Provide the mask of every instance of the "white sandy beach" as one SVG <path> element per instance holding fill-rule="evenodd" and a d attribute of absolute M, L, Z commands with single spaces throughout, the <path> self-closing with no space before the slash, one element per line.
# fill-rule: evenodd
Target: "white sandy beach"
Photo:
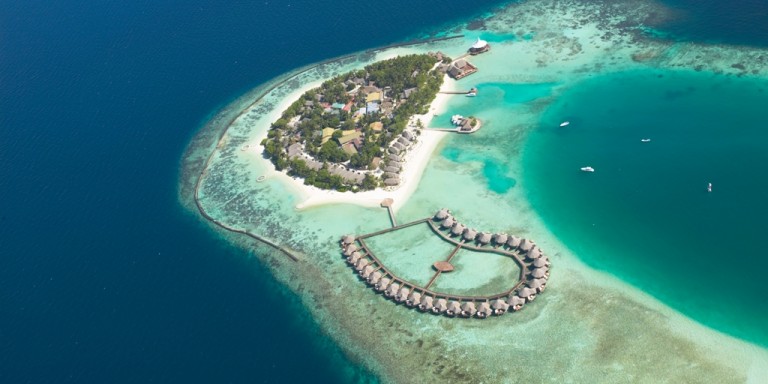
<path fill-rule="evenodd" d="M 286 184 L 298 197 L 297 209 L 304 209 L 321 205 L 342 203 L 370 207 L 379 206 L 382 201 L 387 198 L 393 199 L 392 209 L 396 211 L 405 204 L 410 196 L 416 190 L 423 171 L 437 146 L 443 138 L 451 133 L 427 130 L 422 130 L 415 145 L 409 149 L 404 157 L 404 164 L 401 176 L 401 184 L 395 187 L 387 188 L 379 188 L 373 191 L 357 192 L 341 192 L 322 189 L 304 184 L 302 179 L 290 177 L 284 172 L 277 171 L 272 163 L 261 156 L 263 148 L 259 143 L 267 136 L 268 129 L 263 129 L 247 146 L 247 153 L 253 157 L 253 161 L 260 163 L 258 167 L 266 170 L 263 174 L 266 178 L 278 180 Z M 438 94 L 430 105 L 429 113 L 412 117 L 412 121 L 420 120 L 424 126 L 428 127 L 434 116 L 442 114 L 445 110 L 446 103 L 452 95 L 446 94 Z M 287 95 L 269 117 L 270 121 L 276 120 L 285 109 L 305 92 L 320 85 L 321 81 L 315 81 Z M 446 75 L 442 90 L 451 90 L 455 82 Z M 395 56 L 391 52 L 387 57 Z"/>

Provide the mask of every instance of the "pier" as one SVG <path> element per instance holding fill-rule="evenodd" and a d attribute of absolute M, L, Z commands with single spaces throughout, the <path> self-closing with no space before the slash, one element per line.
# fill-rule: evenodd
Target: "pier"
<path fill-rule="evenodd" d="M 486 318 L 492 315 L 501 315 L 510 310 L 515 311 L 521 310 L 525 304 L 532 302 L 545 289 L 549 275 L 550 263 L 548 259 L 533 241 L 501 233 L 478 232 L 465 226 L 457 221 L 447 209 L 441 209 L 434 216 L 395 226 L 394 217 L 391 212 L 391 202 L 385 205 L 382 201 L 382 206 L 390 209 L 390 217 L 393 223 L 393 227 L 358 236 L 348 235 L 342 237 L 340 245 L 347 262 L 356 271 L 360 278 L 376 291 L 398 303 L 426 312 L 454 317 L 477 318 Z M 435 262 L 431 267 L 436 271 L 425 285 L 420 285 L 399 276 L 392 272 L 372 251 L 366 239 L 413 226 L 427 224 L 433 233 L 444 241 L 453 245 L 452 250 L 444 260 Z M 442 276 L 454 271 L 455 267 L 451 262 L 462 249 L 483 253 L 491 253 L 511 258 L 519 268 L 519 275 L 510 277 L 510 288 L 498 293 L 487 295 L 459 295 L 442 292 L 432 289 L 433 284 Z"/>

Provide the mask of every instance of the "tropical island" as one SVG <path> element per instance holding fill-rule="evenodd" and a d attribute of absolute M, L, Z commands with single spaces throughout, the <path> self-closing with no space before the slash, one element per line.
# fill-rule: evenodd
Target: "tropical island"
<path fill-rule="evenodd" d="M 343 192 L 372 190 L 380 186 L 394 186 L 399 185 L 404 153 L 417 141 L 423 127 L 421 120 L 411 121 L 414 114 L 426 114 L 441 87 L 451 59 L 439 53 L 405 55 L 371 64 L 360 70 L 348 72 L 326 81 L 319 87 L 306 92 L 283 112 L 281 118 L 271 124 L 267 137 L 262 142 L 264 154 L 277 169 L 304 180 L 304 184 Z"/>

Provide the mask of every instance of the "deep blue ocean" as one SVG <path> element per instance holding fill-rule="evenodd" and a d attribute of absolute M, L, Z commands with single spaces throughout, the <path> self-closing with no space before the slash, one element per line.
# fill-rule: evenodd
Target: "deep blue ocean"
<path fill-rule="evenodd" d="M 440 25 L 487 11 L 501 1 L 446 2 L 434 0 L 365 3 L 349 0 L 235 2 L 228 5 L 202 0 L 73 1 L 0 2 L 0 383 L 123 382 L 349 382 L 375 380 L 322 334 L 293 296 L 283 291 L 252 256 L 231 246 L 182 209 L 177 198 L 179 162 L 187 143 L 209 116 L 242 93 L 285 71 L 316 61 L 437 31 Z M 764 7 L 760 1 L 723 3 L 711 0 L 676 3 L 697 13 L 684 24 L 669 26 L 677 35 L 695 39 L 753 44 L 755 15 L 748 7 Z M 750 29 L 735 29 L 745 25 L 717 24 L 723 7 L 705 7 L 701 4 L 735 4 L 727 10 L 749 20 Z"/>

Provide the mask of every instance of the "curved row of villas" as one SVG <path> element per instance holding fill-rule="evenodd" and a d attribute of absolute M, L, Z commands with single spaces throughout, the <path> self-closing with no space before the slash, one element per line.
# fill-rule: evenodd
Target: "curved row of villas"
<path fill-rule="evenodd" d="M 518 311 L 526 304 L 534 300 L 546 287 L 550 264 L 548 259 L 532 241 L 523 239 L 515 248 L 506 248 L 521 253 L 525 260 L 523 268 L 526 272 L 524 283 L 516 285 L 516 289 L 497 295 L 464 297 L 434 292 L 402 280 L 393 274 L 373 255 L 357 244 L 357 239 L 351 235 L 346 235 L 341 240 L 340 245 L 347 262 L 370 287 L 395 301 L 423 311 L 451 316 L 486 318 L 492 315 L 501 315 L 511 310 Z M 488 243 L 492 241 L 498 246 L 506 246 L 506 240 L 502 242 L 503 237 L 499 236 L 492 236 Z M 532 244 L 523 251 L 519 244 Z M 436 214 L 435 221 L 443 221 L 448 217 L 438 220 Z"/>

